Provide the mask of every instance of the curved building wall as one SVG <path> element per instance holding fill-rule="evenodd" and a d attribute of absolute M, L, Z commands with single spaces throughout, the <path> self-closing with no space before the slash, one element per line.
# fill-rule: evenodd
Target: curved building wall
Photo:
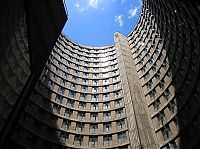
<path fill-rule="evenodd" d="M 199 148 L 200 144 L 199 143 L 199 119 L 198 121 L 200 107 L 199 104 L 199 47 L 199 29 L 198 25 L 199 19 L 199 4 L 181 1 L 157 1 L 145 0 L 143 6 L 141 16 L 136 27 L 128 37 L 134 61 L 141 83 L 146 100 L 147 108 L 153 123 L 157 141 L 161 149 L 162 148 Z"/>
<path fill-rule="evenodd" d="M 62 29 L 67 18 L 64 7 L 63 1 L 53 0 L 55 1 L 48 1 L 33 0 L 27 1 L 19 0 L 17 1 L 13 0 L 5 1 L 0 5 L 1 22 L 0 20 L 0 132 L 1 136 L 0 139 L 0 148 L 15 148 L 14 146 L 10 147 L 6 147 L 11 144 L 9 141 L 10 137 L 13 133 L 15 127 L 23 110 L 26 105 L 27 99 L 30 95 L 36 84 L 46 62 L 49 56 L 50 50 L 48 49 L 52 49 Z M 38 56 L 38 50 L 41 53 Z"/>
<path fill-rule="evenodd" d="M 199 14 L 199 8 L 193 3 L 181 1 L 144 0 L 140 19 L 134 30 L 126 37 L 117 32 L 114 36 L 116 45 L 104 47 L 92 47 L 82 46 L 71 41 L 61 34 L 48 60 L 39 80 L 21 117 L 11 138 L 12 143 L 21 148 L 91 148 L 154 149 L 158 148 L 171 149 L 198 149 L 200 140 L 199 127 L 199 113 L 200 109 L 199 96 L 200 89 L 199 70 Z"/>
<path fill-rule="evenodd" d="M 2 28 L 5 30 L 1 30 L 1 33 L 4 34 L 4 40 L 1 40 L 1 44 L 0 49 L 1 52 L 0 57 L 0 104 L 0 122 L 1 120 L 0 126 L 0 130 L 1 130 L 13 107 L 28 78 L 31 72 L 30 67 L 29 53 L 28 46 L 27 28 L 24 10 L 24 5 L 22 1 L 19 1 L 13 4 L 15 4 L 15 8 L 14 10 L 10 12 L 2 13 L 3 16 L 6 16 L 5 22 L 1 21 L 4 22 Z M 8 25 L 11 18 L 14 18 L 13 21 L 12 25 L 10 25 L 11 30 L 6 30 L 7 25 Z M 6 33 L 3 31 L 7 31 Z"/>
<path fill-rule="evenodd" d="M 50 146 L 57 146 L 61 145 L 73 148 L 128 148 L 129 144 L 126 115 L 124 104 L 116 54 L 116 51 L 114 47 L 90 48 L 77 45 L 67 39 L 61 35 L 57 42 L 47 63 L 39 82 L 32 95 L 29 103 L 19 123 L 19 131 L 23 131 L 28 135 L 40 137 L 42 142 L 41 144 L 34 142 L 35 147 L 41 148 L 42 143 L 51 142 Z M 25 142 L 29 140 L 27 136 L 19 139 L 22 146 L 26 146 Z M 20 133 L 16 133 L 13 140 L 19 138 Z M 38 123 L 39 128 L 35 128 L 34 123 Z"/>

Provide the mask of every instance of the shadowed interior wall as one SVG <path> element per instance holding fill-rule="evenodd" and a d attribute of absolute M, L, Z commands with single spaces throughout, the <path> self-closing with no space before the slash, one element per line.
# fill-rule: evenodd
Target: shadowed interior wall
<path fill-rule="evenodd" d="M 32 0 L 28 1 L 20 0 L 17 1 L 13 0 L 7 0 L 9 1 L 2 2 L 0 6 L 1 21 L 0 22 L 0 130 L 1 136 L 0 141 L 0 145 L 3 149 L 5 144 L 10 143 L 6 141 L 10 137 L 13 132 L 19 117 L 25 106 L 27 101 L 27 97 L 29 97 L 39 77 L 48 58 L 52 48 L 61 32 L 62 29 L 67 18 L 64 6 L 62 1 L 53 0 L 51 1 L 42 1 Z"/>

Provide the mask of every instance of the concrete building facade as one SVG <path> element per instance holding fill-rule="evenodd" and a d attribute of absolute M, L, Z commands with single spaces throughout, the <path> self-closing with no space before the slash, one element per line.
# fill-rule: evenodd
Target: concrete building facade
<path fill-rule="evenodd" d="M 175 1 L 169 0 L 165 1 L 159 0 L 144 0 L 141 16 L 136 26 L 127 37 L 117 32 L 114 36 L 114 45 L 101 47 L 94 47 L 84 46 L 76 43 L 61 34 L 56 43 L 42 72 L 38 81 L 27 100 L 25 107 L 22 110 L 9 137 L 9 141 L 14 144 L 19 148 L 30 149 L 38 148 L 47 149 L 61 149 L 66 148 L 83 149 L 87 148 L 142 149 L 198 149 L 200 146 L 200 122 L 199 118 L 200 106 L 200 74 L 199 70 L 200 62 L 200 34 L 199 25 L 200 19 L 199 15 L 200 7 L 199 2 L 179 0 Z"/>

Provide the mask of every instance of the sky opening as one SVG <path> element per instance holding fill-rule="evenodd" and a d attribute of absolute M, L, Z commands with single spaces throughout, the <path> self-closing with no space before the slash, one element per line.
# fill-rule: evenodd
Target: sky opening
<path fill-rule="evenodd" d="M 67 6 L 68 12 L 68 20 L 62 32 L 73 41 L 80 44 L 88 46 L 100 46 L 113 45 L 114 41 L 114 33 L 119 32 L 125 35 L 129 34 L 135 26 L 140 16 L 142 5 L 142 0 L 64 0 Z"/>

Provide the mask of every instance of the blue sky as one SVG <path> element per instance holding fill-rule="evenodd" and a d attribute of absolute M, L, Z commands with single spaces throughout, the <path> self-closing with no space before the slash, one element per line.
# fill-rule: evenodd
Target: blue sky
<path fill-rule="evenodd" d="M 135 26 L 139 18 L 141 10 L 142 4 L 141 0 L 64 0 L 67 6 L 69 18 L 63 30 L 63 33 L 75 42 L 83 45 L 92 46 L 103 46 L 110 45 L 114 44 L 114 33 L 118 31 L 119 32 L 127 36 Z"/>

